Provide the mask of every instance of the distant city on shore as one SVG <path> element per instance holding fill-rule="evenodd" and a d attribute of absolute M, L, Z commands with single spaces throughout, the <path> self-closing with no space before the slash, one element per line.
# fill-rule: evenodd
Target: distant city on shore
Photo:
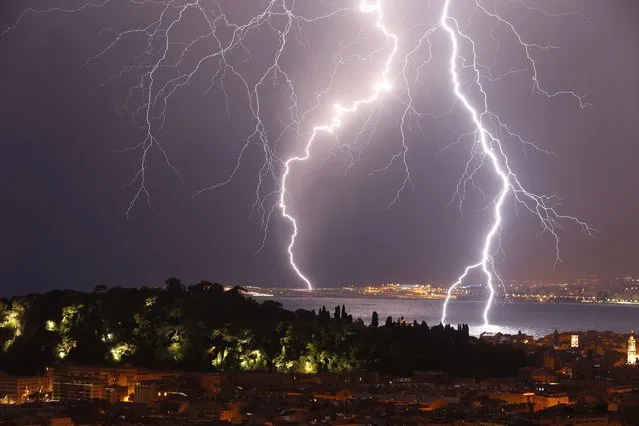
<path fill-rule="evenodd" d="M 639 277 L 632 276 L 603 280 L 594 275 L 585 275 L 573 281 L 552 281 L 534 280 L 505 282 L 503 286 L 496 287 L 497 298 L 515 302 L 562 302 L 639 304 Z M 358 297 L 414 299 L 445 299 L 449 286 L 433 283 L 387 283 L 385 284 L 348 285 L 342 287 L 328 288 L 319 288 L 312 290 L 288 288 L 270 288 L 250 286 L 243 286 L 251 296 L 264 297 Z M 480 282 L 458 286 L 451 294 L 451 299 L 462 300 L 486 300 L 487 290 Z"/>

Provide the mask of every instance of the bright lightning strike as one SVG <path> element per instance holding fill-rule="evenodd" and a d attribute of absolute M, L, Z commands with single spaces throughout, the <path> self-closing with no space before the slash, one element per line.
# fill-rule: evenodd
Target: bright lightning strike
<path fill-rule="evenodd" d="M 293 216 L 287 212 L 286 199 L 287 189 L 286 185 L 293 163 L 307 161 L 310 157 L 311 147 L 319 132 L 333 133 L 340 127 L 345 116 L 358 110 L 361 106 L 370 104 L 378 100 L 382 93 L 391 90 L 391 83 L 389 79 L 389 75 L 393 59 L 396 55 L 398 48 L 398 37 L 387 30 L 383 23 L 383 13 L 380 0 L 373 4 L 363 0 L 359 9 L 364 13 L 375 13 L 377 17 L 376 26 L 382 33 L 386 39 L 392 43 L 392 50 L 382 70 L 380 79 L 375 83 L 373 93 L 367 98 L 358 100 L 347 107 L 335 104 L 335 112 L 330 123 L 313 127 L 312 133 L 305 146 L 304 155 L 289 158 L 285 163 L 285 168 L 282 179 L 282 189 L 280 194 L 279 205 L 283 216 L 290 221 L 293 227 L 293 232 L 287 250 L 291 267 L 306 284 L 309 290 L 313 289 L 311 282 L 300 270 L 295 262 L 293 249 L 298 232 L 297 222 Z"/>
<path fill-rule="evenodd" d="M 534 194 L 524 188 L 510 166 L 501 141 L 488 129 L 489 123 L 497 123 L 498 127 L 505 129 L 509 135 L 523 141 L 518 135 L 514 135 L 502 122 L 497 115 L 491 112 L 488 105 L 488 96 L 482 84 L 482 74 L 476 62 L 475 41 L 461 30 L 458 21 L 450 15 L 451 0 L 445 0 L 439 24 L 449 36 L 451 45 L 450 64 L 449 71 L 455 96 L 463 105 L 474 125 L 476 142 L 480 145 L 480 151 L 483 156 L 479 164 L 469 174 L 468 165 L 462 180 L 463 187 L 468 180 L 472 181 L 474 173 L 484 165 L 484 158 L 488 157 L 491 166 L 500 183 L 499 189 L 493 200 L 493 216 L 492 223 L 485 235 L 483 247 L 478 262 L 467 266 L 457 280 L 448 290 L 446 299 L 443 305 L 441 322 L 446 323 L 447 308 L 453 292 L 473 269 L 480 269 L 485 276 L 489 295 L 483 313 L 484 324 L 489 325 L 489 313 L 495 294 L 495 279 L 501 281 L 494 267 L 493 255 L 495 240 L 502 224 L 504 204 L 509 194 L 513 193 L 516 201 L 521 204 L 539 219 L 544 230 L 549 231 L 555 240 L 556 252 L 556 261 L 559 261 L 559 238 L 557 233 L 563 219 L 579 224 L 584 232 L 591 234 L 593 230 L 588 224 L 574 217 L 559 214 L 552 203 L 555 197 Z M 531 49 L 548 47 L 526 43 L 511 23 L 497 14 L 490 11 L 484 7 L 476 0 L 477 8 L 496 20 L 498 24 L 504 25 L 513 33 L 528 59 L 532 73 L 533 91 L 551 97 L 562 95 L 570 95 L 577 99 L 582 108 L 586 106 L 582 97 L 571 91 L 548 92 L 540 87 L 535 60 L 531 56 Z M 481 102 L 479 107 L 475 106 L 461 88 L 460 67 L 461 61 L 470 66 L 473 75 L 472 82 L 480 93 Z M 470 57 L 463 57 L 460 53 L 460 40 L 469 43 L 471 52 Z M 459 202 L 463 201 L 462 195 Z"/>
<path fill-rule="evenodd" d="M 123 29 L 109 28 L 101 31 L 99 35 L 111 37 L 106 46 L 86 61 L 85 67 L 102 58 L 126 42 L 143 46 L 130 62 L 107 82 L 134 81 L 122 108 L 138 118 L 142 131 L 139 143 L 127 150 L 140 153 L 140 166 L 131 183 L 135 191 L 127 210 L 127 216 L 139 202 L 151 200 L 148 184 L 149 153 L 158 150 L 170 168 L 179 176 L 159 138 L 167 117 L 167 105 L 177 90 L 195 84 L 198 76 L 205 74 L 209 84 L 205 91 L 219 90 L 224 98 L 227 116 L 231 117 L 230 86 L 241 92 L 233 94 L 233 107 L 245 100 L 250 123 L 231 170 L 218 183 L 197 191 L 196 195 L 223 187 L 236 178 L 250 147 L 256 145 L 263 156 L 263 164 L 258 172 L 253 207 L 260 215 L 264 237 L 258 252 L 263 248 L 274 212 L 278 209 L 292 228 L 287 251 L 290 267 L 310 291 L 314 286 L 296 263 L 295 248 L 299 233 L 298 222 L 291 210 L 291 176 L 303 165 L 309 163 L 319 135 L 327 135 L 337 139 L 337 148 L 350 154 L 352 167 L 367 144 L 357 146 L 359 138 L 368 133 L 369 142 L 382 118 L 379 110 L 396 100 L 402 107 L 399 121 L 399 149 L 385 166 L 370 173 L 384 172 L 400 160 L 404 178 L 389 206 L 397 204 L 401 193 L 411 182 L 407 159 L 407 136 L 413 125 L 425 136 L 419 119 L 426 116 L 437 119 L 437 115 L 419 111 L 413 98 L 424 67 L 433 60 L 432 36 L 437 33 L 445 35 L 447 53 L 440 58 L 447 63 L 447 86 L 456 101 L 448 113 L 459 106 L 472 124 L 472 131 L 456 141 L 473 136 L 471 156 L 457 185 L 456 197 L 461 210 L 468 186 L 488 195 L 474 180 L 479 170 L 488 170 L 498 181 L 490 203 L 491 223 L 482 235 L 483 249 L 449 289 L 442 313 L 442 323 L 446 323 L 448 304 L 455 290 L 472 271 L 477 270 L 484 275 L 489 295 L 482 315 L 487 325 L 496 287 L 504 285 L 496 269 L 494 257 L 500 248 L 499 239 L 507 200 L 511 199 L 539 220 L 541 227 L 554 238 L 557 263 L 559 259 L 559 232 L 564 222 L 573 222 L 589 235 L 593 230 L 588 224 L 574 217 L 559 214 L 557 197 L 535 194 L 524 187 L 512 167 L 505 149 L 504 137 L 522 144 L 524 148 L 548 153 L 512 130 L 490 106 L 487 85 L 517 75 L 528 74 L 533 93 L 550 98 L 569 96 L 576 100 L 581 108 L 588 106 L 583 97 L 570 90 L 550 91 L 540 83 L 535 52 L 551 50 L 556 47 L 528 42 L 511 22 L 498 13 L 498 6 L 504 2 L 547 17 L 561 17 L 575 14 L 552 14 L 528 5 L 522 0 L 496 0 L 488 8 L 482 0 L 467 0 L 474 9 L 470 16 L 482 16 L 496 25 L 488 35 L 497 48 L 492 61 L 501 47 L 494 32 L 499 28 L 510 35 L 523 54 L 525 66 L 497 75 L 492 75 L 491 66 L 478 61 L 477 42 L 455 14 L 452 0 L 441 0 L 432 25 L 421 24 L 400 33 L 389 28 L 387 10 L 399 3 L 381 0 L 362 0 L 357 7 L 344 7 L 344 0 L 318 1 L 318 13 L 310 17 L 301 12 L 296 0 L 266 0 L 245 21 L 228 12 L 240 2 L 216 0 L 133 0 L 125 3 L 112 0 L 86 0 L 76 8 L 27 9 L 0 36 L 5 36 L 31 15 L 54 13 L 84 13 L 93 9 L 108 12 L 111 7 L 149 8 L 147 23 Z M 365 35 L 341 46 L 327 85 L 304 106 L 297 81 L 283 64 L 293 48 L 301 48 L 311 59 L 313 55 L 306 27 L 341 18 L 346 15 L 365 22 L 360 33 L 374 21 L 374 30 L 383 40 L 382 46 L 372 51 L 342 54 L 362 42 Z M 310 115 L 324 108 L 324 97 L 334 90 L 334 81 L 340 67 L 352 62 L 364 63 L 379 56 L 383 58 L 373 71 L 374 81 L 352 101 L 335 104 L 326 119 L 310 119 Z M 285 115 L 275 117 L 282 128 L 269 128 L 265 94 L 274 88 L 285 93 Z M 367 109 L 368 116 L 350 143 L 341 144 L 336 135 L 349 118 L 354 124 L 361 109 Z M 251 47 L 251 37 L 265 38 L 259 49 L 271 49 L 267 62 L 253 61 L 258 49 Z M 299 144 L 294 154 L 280 155 L 279 144 L 291 139 Z M 412 32 L 418 32 L 417 42 L 411 41 Z M 182 34 L 187 31 L 192 35 L 185 40 Z"/>

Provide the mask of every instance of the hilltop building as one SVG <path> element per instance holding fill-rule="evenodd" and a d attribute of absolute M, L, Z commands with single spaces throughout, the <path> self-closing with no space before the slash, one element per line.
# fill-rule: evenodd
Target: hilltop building
<path fill-rule="evenodd" d="M 632 334 L 628 340 L 627 351 L 627 363 L 630 365 L 635 365 L 637 360 L 636 347 L 636 341 L 633 335 Z"/>
<path fill-rule="evenodd" d="M 571 348 L 579 348 L 579 336 L 578 334 L 575 334 L 571 335 Z"/>

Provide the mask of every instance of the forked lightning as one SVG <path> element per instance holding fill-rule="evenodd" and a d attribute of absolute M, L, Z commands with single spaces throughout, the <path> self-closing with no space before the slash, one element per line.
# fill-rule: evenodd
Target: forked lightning
<path fill-rule="evenodd" d="M 510 166 L 501 142 L 488 127 L 491 126 L 505 130 L 507 134 L 524 143 L 537 148 L 534 144 L 523 140 L 519 135 L 515 134 L 500 120 L 498 115 L 490 111 L 488 96 L 482 84 L 482 75 L 476 61 L 475 41 L 461 30 L 457 19 L 450 15 L 451 0 L 445 0 L 440 20 L 440 26 L 449 35 L 451 44 L 450 61 L 450 76 L 455 96 L 467 111 L 474 126 L 475 144 L 479 144 L 480 149 L 472 152 L 478 152 L 480 156 L 479 164 L 469 170 L 468 164 L 458 189 L 473 180 L 474 175 L 484 164 L 486 157 L 499 182 L 497 193 L 493 199 L 493 216 L 492 223 L 485 234 L 483 247 L 477 262 L 467 266 L 454 284 L 449 287 L 446 299 L 443 305 L 441 322 L 446 323 L 447 308 L 454 290 L 468 275 L 474 269 L 481 269 L 485 277 L 489 295 L 483 313 L 484 325 L 489 325 L 489 312 L 494 298 L 496 279 L 503 286 L 500 276 L 495 270 L 493 256 L 495 241 L 502 225 L 504 204 L 508 195 L 512 193 L 517 203 L 521 205 L 538 218 L 543 229 L 553 236 L 555 243 L 555 262 L 559 262 L 559 238 L 557 233 L 561 226 L 561 222 L 567 220 L 577 223 L 585 233 L 590 235 L 593 230 L 588 224 L 574 217 L 560 214 L 556 209 L 557 198 L 553 196 L 540 195 L 527 191 L 523 186 Z M 521 46 L 529 63 L 533 92 L 549 97 L 568 95 L 574 97 L 582 108 L 588 105 L 582 97 L 571 91 L 548 92 L 540 87 L 535 61 L 531 54 L 531 50 L 536 48 L 547 49 L 551 47 L 527 43 L 509 21 L 483 7 L 478 0 L 475 6 L 487 15 L 508 28 Z M 481 103 L 479 107 L 475 106 L 461 88 L 460 61 L 471 68 L 473 76 L 470 87 L 474 86 L 479 91 Z M 460 41 L 465 41 L 470 47 L 470 54 L 464 57 L 460 52 Z M 464 196 L 460 194 L 460 204 Z"/>

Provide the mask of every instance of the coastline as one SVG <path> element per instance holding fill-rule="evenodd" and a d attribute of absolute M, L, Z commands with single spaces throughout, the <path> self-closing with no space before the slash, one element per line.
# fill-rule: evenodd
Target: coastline
<path fill-rule="evenodd" d="M 284 298 L 289 299 L 360 299 L 380 300 L 433 301 L 444 301 L 446 296 L 436 297 L 411 297 L 400 295 L 387 295 L 343 294 L 316 294 L 307 290 L 297 292 L 293 289 L 290 294 L 249 294 L 249 296 L 254 298 L 258 301 Z M 555 298 L 543 301 L 537 300 L 520 300 L 504 299 L 503 298 L 494 300 L 499 303 L 516 304 L 526 304 L 547 305 L 551 304 L 564 305 L 585 305 L 628 306 L 639 307 L 639 301 L 635 302 L 627 301 L 620 302 L 608 301 L 596 301 L 578 300 L 567 298 Z M 461 302 L 485 302 L 485 299 L 474 297 L 461 296 L 463 297 L 452 297 L 450 301 Z M 288 293 L 287 290 L 282 293 Z"/>

